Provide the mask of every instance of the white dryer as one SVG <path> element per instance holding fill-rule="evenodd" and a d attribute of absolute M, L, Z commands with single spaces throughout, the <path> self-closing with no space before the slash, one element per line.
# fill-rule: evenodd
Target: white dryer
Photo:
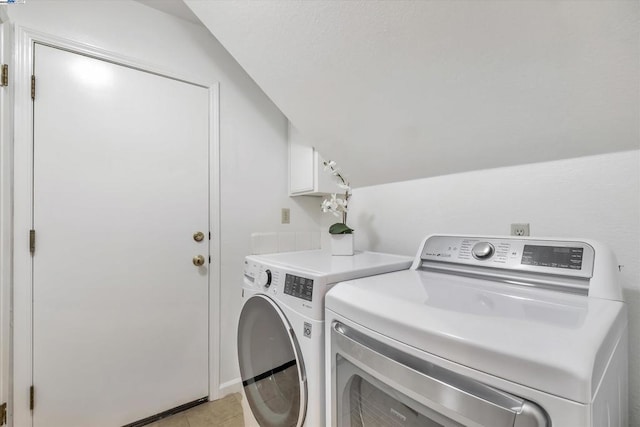
<path fill-rule="evenodd" d="M 265 255 L 249 256 L 245 259 L 243 290 L 243 305 L 238 324 L 238 354 L 241 377 L 246 397 L 254 416 L 261 427 L 325 427 L 324 384 L 324 295 L 336 282 L 406 269 L 411 266 L 412 258 L 408 257 L 370 252 L 359 252 L 351 256 L 332 256 L 327 251 L 316 250 Z"/>
<path fill-rule="evenodd" d="M 628 425 L 628 358 L 627 313 L 617 278 L 618 272 L 615 258 L 609 249 L 595 242 L 583 240 L 447 236 L 429 236 L 422 244 L 410 270 L 340 283 L 326 295 L 327 377 L 327 414 L 331 426 L 384 426 L 567 427 L 622 427 Z"/>

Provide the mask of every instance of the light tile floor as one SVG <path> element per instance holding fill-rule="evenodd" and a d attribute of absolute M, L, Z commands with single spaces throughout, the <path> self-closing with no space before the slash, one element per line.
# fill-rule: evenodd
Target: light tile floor
<path fill-rule="evenodd" d="M 190 409 L 147 425 L 147 427 L 245 427 L 242 402 L 243 396 L 239 393 L 235 393 L 215 401 L 202 404 Z"/>

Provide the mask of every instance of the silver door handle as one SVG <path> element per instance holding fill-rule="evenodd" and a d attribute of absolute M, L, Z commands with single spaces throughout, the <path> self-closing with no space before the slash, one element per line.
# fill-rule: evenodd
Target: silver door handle
<path fill-rule="evenodd" d="M 429 401 L 453 411 L 468 419 L 484 426 L 499 427 L 515 426 L 538 427 L 549 427 L 548 418 L 545 412 L 535 404 L 434 364 L 405 353 L 376 340 L 339 322 L 334 322 L 331 332 L 332 353 L 337 353 L 356 366 L 369 368 L 364 370 L 375 371 L 377 378 L 384 382 L 386 376 Z"/>

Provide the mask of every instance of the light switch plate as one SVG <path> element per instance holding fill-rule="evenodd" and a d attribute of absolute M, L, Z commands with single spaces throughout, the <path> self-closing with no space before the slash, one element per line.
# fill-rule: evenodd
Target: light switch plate
<path fill-rule="evenodd" d="M 284 224 L 290 224 L 290 209 L 288 208 L 282 208 L 281 211 L 281 223 Z"/>

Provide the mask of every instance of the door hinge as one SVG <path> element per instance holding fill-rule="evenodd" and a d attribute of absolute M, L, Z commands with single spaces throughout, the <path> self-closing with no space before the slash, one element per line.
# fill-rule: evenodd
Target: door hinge
<path fill-rule="evenodd" d="M 6 403 L 2 403 L 0 406 L 0 425 L 3 425 L 7 423 L 7 405 Z"/>
<path fill-rule="evenodd" d="M 31 78 L 31 96 L 32 100 L 35 100 L 35 94 L 36 82 L 35 75 L 32 75 Z"/>
<path fill-rule="evenodd" d="M 34 387 L 33 384 L 30 388 L 30 410 L 32 410 L 33 412 L 34 406 Z"/>
<path fill-rule="evenodd" d="M 35 252 L 36 238 L 35 230 L 33 229 L 31 229 L 29 233 L 29 249 L 31 254 L 34 254 Z"/>
<path fill-rule="evenodd" d="M 0 83 L 0 86 L 8 86 L 9 74 L 8 64 L 3 64 L 2 67 Z"/>

